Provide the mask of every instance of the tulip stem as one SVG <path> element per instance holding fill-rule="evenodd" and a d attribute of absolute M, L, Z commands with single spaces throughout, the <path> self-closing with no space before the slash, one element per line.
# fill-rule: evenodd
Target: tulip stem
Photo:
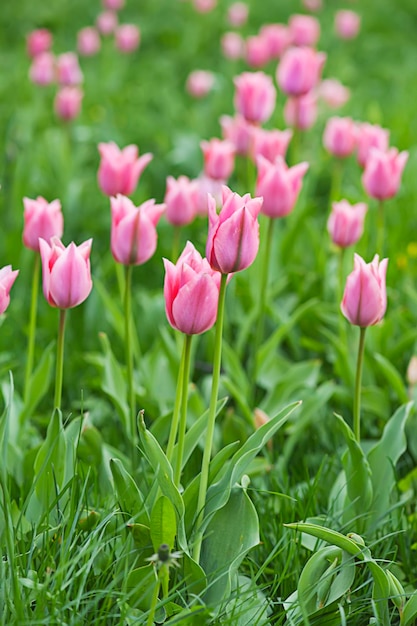
<path fill-rule="evenodd" d="M 40 262 L 40 254 L 36 253 L 33 269 L 32 286 L 30 312 L 29 325 L 28 344 L 26 365 L 25 372 L 24 395 L 24 400 L 25 404 L 28 402 L 30 383 L 33 368 L 35 345 L 37 310 L 37 305 L 39 286 Z"/>
<path fill-rule="evenodd" d="M 62 395 L 63 377 L 64 351 L 65 322 L 66 320 L 66 309 L 60 309 L 59 316 L 59 322 L 57 346 L 56 365 L 55 390 L 54 408 L 61 409 L 61 404 Z"/>
<path fill-rule="evenodd" d="M 335 159 L 331 176 L 331 180 L 329 196 L 329 210 L 331 211 L 332 207 L 332 203 L 336 201 L 340 197 L 343 169 L 343 162 L 341 158 L 335 158 Z"/>
<path fill-rule="evenodd" d="M 184 340 L 177 378 L 175 401 L 173 411 L 166 453 L 166 457 L 171 464 L 172 460 L 172 456 L 177 435 L 180 416 L 181 405 L 183 384 L 184 368 L 184 363 L 186 347 L 186 336 L 184 336 Z"/>
<path fill-rule="evenodd" d="M 185 439 L 187 415 L 188 395 L 188 390 L 190 366 L 191 345 L 192 335 L 185 335 L 184 342 L 184 346 L 183 350 L 184 354 L 182 364 L 183 368 L 181 398 L 181 408 L 179 425 L 178 442 L 174 480 L 175 485 L 179 487 L 180 483 Z"/>
<path fill-rule="evenodd" d="M 125 268 L 125 283 L 124 304 L 125 338 L 125 354 L 127 373 L 127 380 L 128 398 L 130 421 L 130 432 L 132 451 L 132 469 L 134 466 L 135 453 L 137 440 L 136 417 L 136 410 L 135 395 L 133 377 L 133 356 L 132 345 L 131 328 L 132 322 L 131 317 L 131 290 L 133 266 L 128 264 Z"/>
<path fill-rule="evenodd" d="M 172 251 L 172 262 L 175 264 L 178 258 L 180 243 L 181 232 L 181 228 L 178 226 L 174 226 L 173 229 Z"/>
<path fill-rule="evenodd" d="M 365 337 L 366 327 L 360 327 L 360 335 L 357 362 L 355 388 L 353 413 L 353 428 L 355 437 L 357 442 L 360 443 L 360 429 L 361 407 L 361 384 L 364 355 Z"/>
<path fill-rule="evenodd" d="M 382 257 L 384 253 L 384 203 L 381 199 L 378 204 L 377 228 L 377 253 Z"/>
<path fill-rule="evenodd" d="M 193 551 L 193 557 L 196 562 L 199 562 L 200 555 L 203 536 L 201 527 L 204 519 L 204 513 L 208 483 L 210 462 L 217 409 L 217 402 L 221 368 L 222 338 L 224 318 L 225 301 L 225 297 L 227 282 L 227 274 L 222 274 L 221 277 L 218 304 L 213 363 L 213 374 L 207 428 L 201 470 L 198 500 L 197 507 L 196 536 Z"/>

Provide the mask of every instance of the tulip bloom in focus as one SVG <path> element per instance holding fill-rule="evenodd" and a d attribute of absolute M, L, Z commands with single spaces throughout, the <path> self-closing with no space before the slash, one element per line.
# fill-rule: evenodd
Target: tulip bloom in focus
<path fill-rule="evenodd" d="M 271 77 L 262 72 L 245 72 L 234 78 L 234 83 L 236 88 L 234 100 L 235 108 L 247 121 L 255 123 L 262 123 L 268 120 L 271 116 L 275 108 L 276 92 Z"/>
<path fill-rule="evenodd" d="M 111 226 L 111 251 L 116 262 L 126 265 L 139 265 L 144 263 L 154 254 L 157 244 L 157 237 L 156 226 L 165 209 L 165 204 L 155 205 L 155 200 L 151 199 L 136 207 L 130 199 L 120 194 L 110 199 L 112 219 Z"/>
<path fill-rule="evenodd" d="M 56 199 L 49 203 L 44 198 L 39 196 L 35 199 L 23 198 L 24 210 L 24 219 L 23 242 L 26 247 L 39 253 L 39 237 L 47 241 L 54 237 L 62 238 L 64 224 L 60 201 Z"/>
<path fill-rule="evenodd" d="M 385 200 L 390 198 L 397 194 L 401 181 L 403 171 L 408 159 L 409 153 L 405 151 L 399 153 L 395 147 L 387 151 L 382 151 L 372 147 L 369 153 L 362 178 L 363 185 L 368 195 L 379 200 Z"/>
<path fill-rule="evenodd" d="M 129 145 L 120 150 L 114 142 L 107 143 L 99 143 L 98 148 L 101 158 L 98 174 L 98 181 L 101 191 L 109 196 L 114 196 L 118 194 L 129 195 L 135 190 L 140 176 L 145 168 L 152 159 L 154 155 L 147 153 L 138 158 L 138 148 L 134 145 Z"/>
<path fill-rule="evenodd" d="M 17 277 L 19 270 L 12 270 L 12 266 L 8 265 L 0 269 L 0 314 L 4 313 L 8 307 L 10 302 L 10 291 Z"/>
<path fill-rule="evenodd" d="M 172 327 L 188 335 L 200 334 L 210 329 L 216 322 L 219 291 L 220 274 L 212 269 L 207 260 L 198 253 L 191 242 L 187 242 L 186 246 L 175 265 L 168 260 L 163 259 L 166 273 L 164 283 L 165 310 L 168 320 Z"/>
<path fill-rule="evenodd" d="M 328 220 L 327 226 L 329 234 L 334 244 L 342 248 L 348 247 L 354 244 L 359 240 L 363 233 L 364 227 L 364 221 L 367 211 L 367 205 L 364 203 L 359 203 L 352 205 L 346 200 L 332 203 L 332 210 Z"/>
<path fill-rule="evenodd" d="M 227 274 L 240 271 L 250 266 L 255 259 L 259 248 L 259 230 L 258 215 L 262 206 L 262 198 L 251 198 L 250 194 L 246 194 L 242 197 L 238 194 L 231 191 L 228 187 L 224 186 L 222 192 L 222 209 L 217 215 L 215 199 L 209 195 L 208 200 L 209 226 L 206 250 L 206 255 L 211 267 L 223 274 Z"/>
<path fill-rule="evenodd" d="M 263 197 L 263 201 L 261 212 L 271 218 L 277 218 L 286 216 L 293 210 L 302 186 L 302 180 L 309 166 L 308 162 L 303 162 L 289 168 L 282 157 L 277 157 L 272 164 L 260 155 L 257 159 L 258 175 L 256 185 L 256 194 Z"/>
<path fill-rule="evenodd" d="M 367 264 L 359 255 L 355 254 L 354 259 L 354 269 L 347 279 L 341 307 L 342 312 L 351 324 L 359 326 L 363 328 L 377 324 L 383 317 L 385 313 L 387 304 L 386 289 L 386 276 L 388 259 L 384 259 L 380 262 L 377 254 L 371 263 Z"/>
<path fill-rule="evenodd" d="M 73 308 L 82 303 L 90 294 L 92 287 L 90 264 L 90 258 L 92 238 L 77 246 L 72 242 L 66 248 L 58 237 L 52 237 L 50 243 L 40 237 L 39 243 L 40 253 L 42 262 L 43 290 L 45 298 L 51 306 L 63 309 Z"/>

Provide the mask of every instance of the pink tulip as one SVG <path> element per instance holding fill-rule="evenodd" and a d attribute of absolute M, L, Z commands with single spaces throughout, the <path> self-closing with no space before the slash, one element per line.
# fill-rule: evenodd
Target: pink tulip
<path fill-rule="evenodd" d="M 221 39 L 221 47 L 224 57 L 228 59 L 233 60 L 239 59 L 243 57 L 245 53 L 245 42 L 243 38 L 239 33 L 233 32 L 225 32 Z"/>
<path fill-rule="evenodd" d="M 27 35 L 26 42 L 28 55 L 33 58 L 45 52 L 49 51 L 52 45 L 52 35 L 49 30 L 42 28 L 33 31 Z"/>
<path fill-rule="evenodd" d="M 138 48 L 140 41 L 140 30 L 136 25 L 132 24 L 121 24 L 116 28 L 115 33 L 115 43 L 116 47 L 120 52 L 128 54 L 134 52 Z"/>
<path fill-rule="evenodd" d="M 80 113 L 83 96 L 83 92 L 81 88 L 77 86 L 64 86 L 57 92 L 54 103 L 54 107 L 56 115 L 63 120 L 68 121 L 75 119 Z"/>
<path fill-rule="evenodd" d="M 125 4 L 125 0 L 102 0 L 102 4 L 104 8 L 113 11 L 117 11 L 123 8 L 124 4 Z"/>
<path fill-rule="evenodd" d="M 247 38 L 245 43 L 246 43 L 245 55 L 246 63 L 252 68 L 262 68 L 270 61 L 269 45 L 268 40 L 260 35 L 254 35 Z"/>
<path fill-rule="evenodd" d="M 85 56 L 91 56 L 95 55 L 99 51 L 101 46 L 101 42 L 99 33 L 97 29 L 93 27 L 86 27 L 81 29 L 78 33 L 77 38 L 77 49 L 80 55 Z"/>
<path fill-rule="evenodd" d="M 326 150 L 330 153 L 339 158 L 344 158 L 352 154 L 356 148 L 358 132 L 355 122 L 350 117 L 333 117 L 328 119 L 324 130 L 323 139 L 323 143 Z"/>
<path fill-rule="evenodd" d="M 141 265 L 151 258 L 157 248 L 157 237 L 156 226 L 165 209 L 165 204 L 156 205 L 153 198 L 136 207 L 130 199 L 125 196 L 119 194 L 110 199 L 112 219 L 111 224 L 111 251 L 116 262 L 126 265 Z"/>
<path fill-rule="evenodd" d="M 46 299 L 51 306 L 63 309 L 76 307 L 86 299 L 91 292 L 92 286 L 90 263 L 90 258 L 92 238 L 77 246 L 72 242 L 66 248 L 58 237 L 52 237 L 49 244 L 45 239 L 39 238 L 39 246 L 42 263 L 43 285 L 43 292 Z"/>
<path fill-rule="evenodd" d="M 354 269 L 347 279 L 341 307 L 342 312 L 351 324 L 366 327 L 376 324 L 382 319 L 385 313 L 387 304 L 386 289 L 386 275 L 388 259 L 384 259 L 380 262 L 377 254 L 371 263 L 367 264 L 359 255 L 354 254 Z"/>
<path fill-rule="evenodd" d="M 199 99 L 205 97 L 212 89 L 214 85 L 215 81 L 214 75 L 211 71 L 205 70 L 193 70 L 188 76 L 186 83 L 186 89 L 189 94 L 193 97 Z"/>
<path fill-rule="evenodd" d="M 108 10 L 101 12 L 97 17 L 96 22 L 96 26 L 99 31 L 102 35 L 106 36 L 110 35 L 114 33 L 118 24 L 118 17 L 116 12 Z"/>
<path fill-rule="evenodd" d="M 288 97 L 284 107 L 283 113 L 285 122 L 288 126 L 302 130 L 306 130 L 312 127 L 316 121 L 317 117 L 317 97 L 313 90 L 302 96 L 296 97 Z"/>
<path fill-rule="evenodd" d="M 49 52 L 44 52 L 34 57 L 29 69 L 29 77 L 31 82 L 39 86 L 45 86 L 55 82 L 55 58 L 53 54 Z"/>
<path fill-rule="evenodd" d="M 376 148 L 384 152 L 387 152 L 389 147 L 389 130 L 383 128 L 378 125 L 373 125 L 365 122 L 358 125 L 357 157 L 359 165 L 363 168 L 365 167 L 371 148 Z"/>
<path fill-rule="evenodd" d="M 382 151 L 375 148 L 371 148 L 366 162 L 362 180 L 366 193 L 370 196 L 379 200 L 384 200 L 392 197 L 397 194 L 401 181 L 403 171 L 408 159 L 409 153 L 405 151 L 399 153 L 396 148 L 392 148 L 387 151 Z"/>
<path fill-rule="evenodd" d="M 68 52 L 57 56 L 57 79 L 59 84 L 63 86 L 68 86 L 77 85 L 83 82 L 83 75 L 79 64 L 77 55 L 73 52 Z"/>
<path fill-rule="evenodd" d="M 250 266 L 256 257 L 259 246 L 259 230 L 258 215 L 262 206 L 262 198 L 251 198 L 250 194 L 246 194 L 242 197 L 236 193 L 232 192 L 228 187 L 224 186 L 222 196 L 222 207 L 219 215 L 217 212 L 215 199 L 210 195 L 208 199 L 209 227 L 206 248 L 206 255 L 212 269 L 216 270 L 224 274 L 240 271 Z"/>
<path fill-rule="evenodd" d="M 277 156 L 285 157 L 288 147 L 288 146 L 293 134 L 292 130 L 288 129 L 282 131 L 277 129 L 270 130 L 258 127 L 255 127 L 253 131 L 253 137 L 252 156 L 256 158 L 257 156 L 261 155 L 269 161 L 274 162 Z"/>
<path fill-rule="evenodd" d="M 292 44 L 296 46 L 315 46 L 320 38 L 320 22 L 314 17 L 309 15 L 297 14 L 293 14 L 289 20 L 289 31 Z"/>
<path fill-rule="evenodd" d="M 315 12 L 319 11 L 322 7 L 322 0 L 303 0 L 303 4 L 304 8 L 310 11 Z"/>
<path fill-rule="evenodd" d="M 359 34 L 361 20 L 359 15 L 353 11 L 349 10 L 338 10 L 335 16 L 335 30 L 338 36 L 343 39 L 353 39 Z"/>
<path fill-rule="evenodd" d="M 208 200 L 211 195 L 214 199 L 216 206 L 220 206 L 221 203 L 222 193 L 224 182 L 220 180 L 216 180 L 208 177 L 202 173 L 199 177 L 195 179 L 198 187 L 199 196 L 197 210 L 198 215 L 207 216 L 208 212 Z"/>
<path fill-rule="evenodd" d="M 62 238 L 64 223 L 60 200 L 56 199 L 49 203 L 43 197 L 39 196 L 35 199 L 23 198 L 24 212 L 23 242 L 26 247 L 35 251 L 39 252 L 39 237 L 49 242 L 52 237 Z"/>
<path fill-rule="evenodd" d="M 344 105 L 350 99 L 350 90 L 336 79 L 328 79 L 322 80 L 317 89 L 319 98 L 323 100 L 329 108 L 338 108 Z"/>
<path fill-rule="evenodd" d="M 223 140 L 216 138 L 214 138 L 209 141 L 202 141 L 200 145 L 203 152 L 204 160 L 204 171 L 205 175 L 212 179 L 226 181 L 232 174 L 234 167 L 235 150 L 233 144 L 227 140 Z"/>
<path fill-rule="evenodd" d="M 0 314 L 4 313 L 8 307 L 10 302 L 10 291 L 17 277 L 19 270 L 12 270 L 12 266 L 8 265 L 0 269 Z"/>
<path fill-rule="evenodd" d="M 246 3 L 237 1 L 233 3 L 228 9 L 227 14 L 227 19 L 229 24 L 233 27 L 238 28 L 242 26 L 247 22 L 249 11 L 249 7 Z"/>
<path fill-rule="evenodd" d="M 293 210 L 299 195 L 302 185 L 303 178 L 309 166 L 308 162 L 303 162 L 289 168 L 282 157 L 278 157 L 272 164 L 260 155 L 256 161 L 258 170 L 258 174 L 256 184 L 256 194 L 263 197 L 262 213 L 272 218 L 278 218 L 286 216 Z"/>
<path fill-rule="evenodd" d="M 172 327 L 188 335 L 200 334 L 210 329 L 216 322 L 219 290 L 219 273 L 212 270 L 207 260 L 196 251 L 192 243 L 187 242 L 186 247 L 175 265 L 163 258 L 165 269 L 164 291 L 166 315 Z"/>
<path fill-rule="evenodd" d="M 268 120 L 271 116 L 275 108 L 276 92 L 271 77 L 262 72 L 245 72 L 234 78 L 234 83 L 236 88 L 235 93 L 234 102 L 236 109 L 247 121 L 257 123 L 262 123 Z"/>
<path fill-rule="evenodd" d="M 198 182 L 185 176 L 180 176 L 177 180 L 169 175 L 166 182 L 166 191 L 164 199 L 166 210 L 165 214 L 167 221 L 175 226 L 183 226 L 192 222 L 198 212 L 199 198 L 199 189 Z"/>
<path fill-rule="evenodd" d="M 138 158 L 138 148 L 134 145 L 130 145 L 120 150 L 114 142 L 100 143 L 98 147 L 101 158 L 98 174 L 98 181 L 101 191 L 109 196 L 114 196 L 118 194 L 129 195 L 134 191 L 138 183 L 139 178 L 145 168 L 153 158 L 153 154 L 147 153 Z"/>
<path fill-rule="evenodd" d="M 244 156 L 248 156 L 251 150 L 252 139 L 255 126 L 247 121 L 243 116 L 237 114 L 233 118 L 225 115 L 220 117 L 220 122 L 222 129 L 223 138 L 227 140 L 233 144 L 235 149 L 235 153 Z"/>
<path fill-rule="evenodd" d="M 283 24 L 277 23 L 270 23 L 262 26 L 260 30 L 260 34 L 266 42 L 270 59 L 279 59 L 290 44 L 290 35 L 288 27 Z"/>
<path fill-rule="evenodd" d="M 305 94 L 315 87 L 319 81 L 322 69 L 326 59 L 326 54 L 315 50 L 309 47 L 291 47 L 286 50 L 278 66 L 276 76 L 279 87 L 286 94 L 290 96 L 300 96 Z"/>
<path fill-rule="evenodd" d="M 330 236 L 334 244 L 342 248 L 348 247 L 355 244 L 359 240 L 363 233 L 365 216 L 368 208 L 365 203 L 359 203 L 352 205 L 346 200 L 342 200 L 339 202 L 333 202 L 331 212 L 327 224 L 327 228 Z"/>
<path fill-rule="evenodd" d="M 215 8 L 217 4 L 217 0 L 193 0 L 193 3 L 194 7 L 197 11 L 198 12 L 202 14 L 210 12 Z"/>

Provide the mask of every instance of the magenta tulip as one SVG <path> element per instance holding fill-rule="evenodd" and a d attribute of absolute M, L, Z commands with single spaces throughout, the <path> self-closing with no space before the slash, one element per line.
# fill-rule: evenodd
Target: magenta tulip
<path fill-rule="evenodd" d="M 166 217 L 167 221 L 175 226 L 183 226 L 192 222 L 197 214 L 198 210 L 200 195 L 198 181 L 192 180 L 185 176 L 180 176 L 177 180 L 171 176 L 167 176 L 166 191 L 164 199 L 166 207 Z"/>
<path fill-rule="evenodd" d="M 26 42 L 27 52 L 30 57 L 33 58 L 45 52 L 49 51 L 52 45 L 52 35 L 50 31 L 44 28 L 40 28 L 42 29 L 37 29 L 31 32 L 27 35 Z"/>
<path fill-rule="evenodd" d="M 256 194 L 263 197 L 263 201 L 261 212 L 272 218 L 284 217 L 292 211 L 298 198 L 299 193 L 301 189 L 303 177 L 309 166 L 308 162 L 303 162 L 289 168 L 282 157 L 278 157 L 272 164 L 260 155 L 257 159 L 258 174 L 256 185 Z"/>
<path fill-rule="evenodd" d="M 247 38 L 245 42 L 245 59 L 248 66 L 255 69 L 264 67 L 270 61 L 270 52 L 268 40 L 260 34 L 258 35 L 253 35 Z"/>
<path fill-rule="evenodd" d="M 200 334 L 211 328 L 216 321 L 219 290 L 219 282 L 220 274 L 211 269 L 207 259 L 202 259 L 201 255 L 196 251 L 192 243 L 187 242 L 186 247 L 175 265 L 168 260 L 163 259 L 166 273 L 164 283 L 165 310 L 168 320 L 172 327 L 188 335 Z"/>
<path fill-rule="evenodd" d="M 326 54 L 315 50 L 309 47 L 290 47 L 285 52 L 282 57 L 277 69 L 276 76 L 279 87 L 286 94 L 290 96 L 300 96 L 305 94 L 317 85 L 319 81 L 322 69 L 326 59 Z"/>
<path fill-rule="evenodd" d="M 234 100 L 236 110 L 249 122 L 258 123 L 266 122 L 271 116 L 275 108 L 276 94 L 276 90 L 273 84 L 271 77 L 262 72 L 245 72 L 234 78 L 234 83 L 236 88 Z"/>
<path fill-rule="evenodd" d="M 39 238 L 45 239 L 48 243 L 52 237 L 62 238 L 64 223 L 60 200 L 56 199 L 49 203 L 44 198 L 39 196 L 35 199 L 23 198 L 24 210 L 24 219 L 23 242 L 26 247 L 35 251 L 39 252 Z"/>
<path fill-rule="evenodd" d="M 10 302 L 10 291 L 17 277 L 19 270 L 12 270 L 12 266 L 8 265 L 0 269 L 0 314 L 4 313 L 8 307 Z"/>
<path fill-rule="evenodd" d="M 39 238 L 39 246 L 42 263 L 43 285 L 44 296 L 50 305 L 62 309 L 66 309 L 76 307 L 86 299 L 91 292 L 92 286 L 90 263 L 90 258 L 92 238 L 77 246 L 72 242 L 66 248 L 57 236 L 52 238 L 49 244 L 45 239 Z"/>
<path fill-rule="evenodd" d="M 377 324 L 383 317 L 385 313 L 387 304 L 386 289 L 386 275 L 388 259 L 384 259 L 380 262 L 377 254 L 371 263 L 367 264 L 359 255 L 355 254 L 354 259 L 354 269 L 347 279 L 341 307 L 342 312 L 351 324 L 359 326 L 363 328 Z"/>
<path fill-rule="evenodd" d="M 110 199 L 112 219 L 111 226 L 111 251 L 116 262 L 126 265 L 139 265 L 144 263 L 154 254 L 157 244 L 157 237 L 156 226 L 165 209 L 165 204 L 155 205 L 155 200 L 151 199 L 136 207 L 130 199 L 120 194 Z"/>
<path fill-rule="evenodd" d="M 263 37 L 267 44 L 270 59 L 279 59 L 290 44 L 290 35 L 288 27 L 283 24 L 277 23 L 269 23 L 262 26 L 260 30 L 260 35 Z"/>
<path fill-rule="evenodd" d="M 129 195 L 135 190 L 142 172 L 152 159 L 154 155 L 147 153 L 138 158 L 138 148 L 134 145 L 129 145 L 121 149 L 113 142 L 108 143 L 99 143 L 98 148 L 101 158 L 98 174 L 98 181 L 101 191 L 109 196 L 114 196 L 118 194 Z"/>
<path fill-rule="evenodd" d="M 333 243 L 342 248 L 348 247 L 354 244 L 359 240 L 363 233 L 365 216 L 368 208 L 365 203 L 359 203 L 352 205 L 346 200 L 342 200 L 339 202 L 333 202 L 332 206 L 332 210 L 327 223 L 327 228 Z"/>
<path fill-rule="evenodd" d="M 250 266 L 256 257 L 259 246 L 259 230 L 258 215 L 262 206 L 262 198 L 251 198 L 250 194 L 246 194 L 242 197 L 238 194 L 231 191 L 228 187 L 224 186 L 222 192 L 222 209 L 217 215 L 215 199 L 209 195 L 208 200 L 209 226 L 206 250 L 207 258 L 212 268 L 224 274 L 240 271 Z"/>
<path fill-rule="evenodd" d="M 227 140 L 223 140 L 216 138 L 214 138 L 209 141 L 202 141 L 200 144 L 203 154 L 204 160 L 204 174 L 212 179 L 225 181 L 230 177 L 233 171 L 234 167 L 235 149 L 233 144 Z"/>
<path fill-rule="evenodd" d="M 372 148 L 369 153 L 362 178 L 363 185 L 368 195 L 379 200 L 386 200 L 396 195 L 400 185 L 403 171 L 408 159 L 409 153 L 405 151 L 399 153 L 396 148 L 392 148 L 387 151 L 381 151 L 376 148 Z"/>

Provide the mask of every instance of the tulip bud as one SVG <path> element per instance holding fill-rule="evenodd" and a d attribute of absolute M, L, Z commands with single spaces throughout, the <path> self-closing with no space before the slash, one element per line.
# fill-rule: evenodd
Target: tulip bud
<path fill-rule="evenodd" d="M 408 159 L 409 153 L 406 151 L 399 153 L 395 147 L 385 152 L 372 147 L 369 153 L 362 179 L 365 190 L 368 195 L 379 200 L 384 200 L 393 197 L 398 191 L 401 181 L 403 171 Z"/>
<path fill-rule="evenodd" d="M 319 52 L 309 47 L 291 47 L 286 50 L 278 66 L 276 75 L 278 84 L 281 90 L 286 94 L 290 96 L 300 96 L 305 94 L 315 87 L 319 81 L 322 69 L 326 59 L 326 54 Z"/>
<path fill-rule="evenodd" d="M 262 72 L 245 72 L 234 78 L 236 88 L 234 102 L 237 110 L 248 122 L 262 123 L 267 121 L 271 116 L 275 107 L 276 93 L 271 77 Z"/>
<path fill-rule="evenodd" d="M 166 217 L 167 221 L 175 226 L 183 226 L 192 222 L 198 212 L 199 198 L 199 188 L 197 180 L 191 181 L 187 176 L 181 176 L 176 180 L 171 176 L 167 176 L 166 191 L 164 199 L 166 207 Z"/>
<path fill-rule="evenodd" d="M 214 138 L 209 141 L 202 141 L 200 145 L 203 152 L 204 160 L 204 174 L 212 179 L 226 181 L 231 175 L 234 168 L 234 162 L 235 150 L 233 144 L 226 140 L 221 140 L 217 138 Z"/>
<path fill-rule="evenodd" d="M 371 263 L 367 264 L 359 255 L 355 254 L 354 259 L 354 269 L 347 279 L 344 293 L 341 305 L 341 309 L 343 314 L 351 324 L 366 327 L 377 324 L 383 317 L 385 313 L 387 304 L 386 289 L 386 275 L 388 259 L 384 259 L 380 262 L 377 254 Z"/>
<path fill-rule="evenodd" d="M 253 136 L 252 154 L 255 158 L 260 155 L 261 155 L 269 161 L 273 163 L 278 156 L 285 157 L 288 147 L 288 146 L 293 134 L 292 130 L 288 129 L 282 131 L 277 129 L 270 130 L 258 127 L 254 127 L 252 138 Z"/>
<path fill-rule="evenodd" d="M 284 217 L 292 211 L 298 198 L 302 185 L 303 177 L 308 169 L 309 165 L 306 161 L 289 168 L 282 157 L 277 157 L 273 163 L 269 162 L 260 155 L 256 161 L 258 169 L 258 173 L 256 185 L 256 194 L 263 197 L 263 201 L 261 212 L 272 218 Z"/>
<path fill-rule="evenodd" d="M 144 169 L 153 158 L 153 154 L 147 153 L 138 158 L 138 148 L 134 145 L 129 145 L 120 150 L 114 142 L 107 143 L 99 143 L 98 148 L 101 158 L 98 174 L 98 181 L 101 191 L 109 196 L 114 196 L 118 194 L 129 195 L 135 190 L 139 179 Z"/>
<path fill-rule="evenodd" d="M 352 205 L 346 200 L 332 203 L 332 210 L 327 223 L 327 228 L 333 243 L 340 247 L 344 248 L 353 245 L 359 240 L 363 233 L 365 216 L 367 211 L 367 205 L 364 203 L 359 203 Z"/>
<path fill-rule="evenodd" d="M 23 242 L 26 247 L 35 251 L 39 252 L 39 238 L 45 239 L 48 243 L 53 236 L 61 238 L 63 233 L 63 218 L 60 201 L 57 199 L 49 203 L 41 196 L 36 199 L 30 199 L 25 197 L 23 200 L 24 208 L 24 219 Z"/>
<path fill-rule="evenodd" d="M 356 147 L 357 143 L 357 130 L 356 125 L 352 119 L 348 117 L 333 117 L 328 119 L 323 136 L 323 142 L 324 146 L 328 152 L 339 158 L 343 158 L 352 154 Z"/>

